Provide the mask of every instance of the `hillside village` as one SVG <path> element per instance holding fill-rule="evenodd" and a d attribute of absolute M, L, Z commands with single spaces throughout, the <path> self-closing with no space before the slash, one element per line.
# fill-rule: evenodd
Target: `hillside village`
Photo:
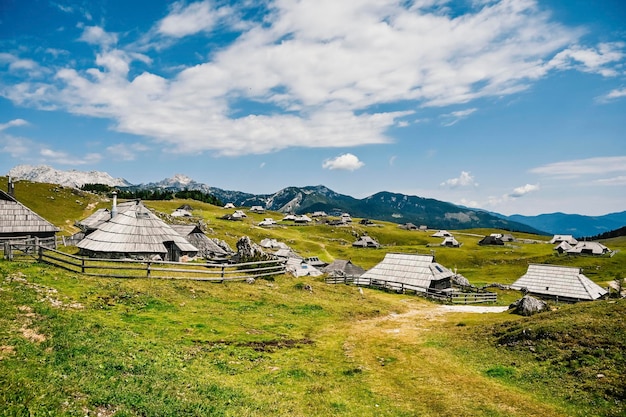
<path fill-rule="evenodd" d="M 84 407 L 94 414 L 157 414 L 166 409 L 177 415 L 185 408 L 179 401 L 167 405 L 139 386 L 129 367 L 138 367 L 137 358 L 148 352 L 165 372 L 173 370 L 163 361 L 173 345 L 182 350 L 180 361 L 196 361 L 194 375 L 210 379 L 214 389 L 229 387 L 247 392 L 245 402 L 263 410 L 279 406 L 279 415 L 290 415 L 288 404 L 315 410 L 310 415 L 332 415 L 334 400 L 303 401 L 314 389 L 324 393 L 339 380 L 353 391 L 364 383 L 377 393 L 371 403 L 362 392 L 344 403 L 349 415 L 365 415 L 361 401 L 376 409 L 383 402 L 391 415 L 443 407 L 443 415 L 455 415 L 448 402 L 422 398 L 428 385 L 408 383 L 424 348 L 441 361 L 473 367 L 483 362 L 489 365 L 467 391 L 463 407 L 473 415 L 486 415 L 475 406 L 494 391 L 505 390 L 499 408 L 520 401 L 536 415 L 577 415 L 591 399 L 606 398 L 613 402 L 602 405 L 608 416 L 624 411 L 621 399 L 623 362 L 615 354 L 623 349 L 621 320 L 612 320 L 606 332 L 607 323 L 591 321 L 619 314 L 624 305 L 625 237 L 592 242 L 564 234 L 549 236 L 494 229 L 447 230 L 354 217 L 349 212 L 286 214 L 259 206 L 213 205 L 193 200 L 147 201 L 118 199 L 115 193 L 102 195 L 54 185 L 19 181 L 0 189 L 0 236 L 3 252 L 0 308 L 18 324 L 2 325 L 11 331 L 0 337 L 0 368 L 18 365 L 20 339 L 41 348 L 41 355 L 59 355 L 89 337 L 80 336 L 62 347 L 64 329 L 75 329 L 69 322 L 53 332 L 31 314 L 48 317 L 48 308 L 59 309 L 68 320 L 79 315 L 89 328 L 117 332 L 129 325 L 133 336 L 117 335 L 111 340 L 133 340 L 140 334 L 144 340 L 138 353 L 114 365 L 103 365 L 111 379 L 125 378 L 137 398 L 152 398 L 151 405 L 134 403 L 124 387 L 100 385 L 87 364 L 66 372 L 73 382 L 85 371 L 94 382 L 83 400 L 67 400 L 63 391 L 58 394 L 70 407 Z M 505 379 L 491 377 L 503 372 L 530 393 L 535 387 L 533 362 L 550 369 L 566 362 L 571 369 L 558 378 L 543 376 L 547 400 L 514 399 Z M 570 334 L 579 324 L 559 324 L 559 316 L 574 310 L 586 324 L 577 331 L 587 342 L 539 337 L 550 317 L 553 334 Z M 298 391 L 270 406 L 272 393 L 246 381 L 269 377 Z M 104 354 L 126 358 L 130 351 L 98 338 L 94 342 L 106 347 Z M 490 359 L 465 363 L 454 351 L 489 352 Z M 388 387 L 430 404 L 424 408 L 411 402 L 393 400 Z M 213 403 L 248 415 L 247 406 L 215 396 Z M 555 386 L 564 384 L 581 399 L 566 405 Z M 602 354 L 602 361 L 570 363 L 564 352 L 585 357 Z M 38 301 L 8 301 L 24 286 Z M 164 384 L 162 374 L 152 372 L 154 385 Z M 340 337 L 339 346 L 326 346 L 328 337 Z M 466 371 L 446 367 L 448 375 L 465 375 Z M 103 405 L 93 396 L 115 394 Z M 420 373 L 439 382 L 441 378 L 422 368 Z M 603 353 L 586 346 L 595 338 Z M 20 373 L 5 368 L 4 375 L 16 379 Z M 13 410 L 21 409 L 19 400 L 7 400 Z M 150 335 L 148 329 L 156 325 L 163 336 Z M 175 380 L 191 376 L 184 366 Z M 38 375 L 29 384 L 44 389 Z M 500 355 L 512 355 L 505 366 L 500 363 Z M 510 415 L 528 415 L 521 407 Z M 109 362 L 93 353 L 90 360 Z M 163 349 L 161 355 L 144 342 Z M 262 405 L 247 397 L 253 392 Z M 528 351 L 537 357 L 526 363 Z M 196 388 L 181 388 L 188 396 Z M 406 349 L 414 360 L 399 354 Z M 334 368 L 348 369 L 335 376 Z M 198 380 L 189 387 L 204 386 Z M 6 395 L 17 395 L 11 387 Z M 298 415 L 310 414 L 299 408 Z"/>
<path fill-rule="evenodd" d="M 322 211 L 299 215 L 289 214 L 273 219 L 262 206 L 238 207 L 229 202 L 219 209 L 225 213 L 212 219 L 194 213 L 193 200 L 171 209 L 169 213 L 148 208 L 142 200 L 119 202 L 115 191 L 102 201 L 111 206 L 96 209 L 84 218 L 74 220 L 76 232 L 69 236 L 61 236 L 65 252 L 87 258 L 150 261 L 225 263 L 264 261 L 277 261 L 285 265 L 285 272 L 297 277 L 329 275 L 335 283 L 343 279 L 343 283 L 391 289 L 401 292 L 411 291 L 450 300 L 470 290 L 477 293 L 483 290 L 462 275 L 464 271 L 435 262 L 436 248 L 451 250 L 460 249 L 471 234 L 460 230 L 456 237 L 447 230 L 430 230 L 427 225 L 397 225 L 405 240 L 423 234 L 419 240 L 428 242 L 424 245 L 414 245 L 407 253 L 397 249 L 398 241 L 387 241 L 382 244 L 376 239 L 377 231 L 384 225 L 368 219 L 353 220 L 349 213 L 339 212 L 331 216 Z M 555 258 L 543 265 L 530 263 L 527 272 L 511 282 L 511 277 L 501 278 L 497 284 L 524 291 L 539 297 L 564 301 L 594 300 L 607 295 L 611 288 L 622 285 L 607 277 L 598 283 L 591 281 L 577 264 L 579 257 L 612 257 L 617 253 L 600 242 L 579 241 L 571 235 L 554 235 L 550 240 L 525 237 L 516 238 L 511 232 L 497 232 L 471 237 L 476 251 L 486 247 L 502 247 L 514 252 L 523 246 L 538 244 L 549 245 Z M 320 253 L 301 253 L 278 239 L 280 229 L 297 227 L 340 228 L 347 230 L 354 239 L 349 243 L 354 250 L 383 250 L 377 265 L 359 265 L 352 259 L 342 259 Z M 0 191 L 4 207 L 2 240 L 14 242 L 22 238 L 54 238 L 53 250 L 58 248 L 56 233 L 59 229 L 20 203 L 15 197 L 15 183 L 8 177 L 7 192 Z M 214 222 L 241 222 L 247 226 L 263 229 L 268 237 L 260 241 L 254 241 L 248 236 L 240 236 L 232 248 L 222 236 L 209 237 L 205 232 Z M 348 263 L 357 267 L 363 274 L 346 273 L 345 268 Z M 563 273 L 563 269 L 548 268 L 553 261 L 563 268 L 572 268 L 572 274 Z M 328 268 L 329 264 L 342 265 L 343 269 Z M 484 302 L 483 298 L 475 296 L 473 302 Z M 427 237 L 443 239 L 438 244 Z M 527 282 L 532 274 L 534 282 Z M 423 266 L 412 266 L 414 261 Z M 11 249 L 5 244 L 5 252 Z M 464 303 L 470 302 L 464 295 Z"/>

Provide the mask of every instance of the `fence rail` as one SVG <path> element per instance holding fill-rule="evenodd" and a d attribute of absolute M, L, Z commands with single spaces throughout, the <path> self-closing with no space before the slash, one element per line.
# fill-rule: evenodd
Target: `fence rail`
<path fill-rule="evenodd" d="M 0 243 L 0 247 L 4 252 L 4 258 L 9 260 L 22 259 L 36 260 L 73 272 L 90 276 L 120 278 L 140 278 L 179 279 L 221 282 L 246 280 L 250 278 L 265 278 L 286 273 L 286 262 L 282 260 L 258 261 L 234 264 L 224 264 L 189 262 L 189 263 L 146 260 L 114 259 L 86 258 L 64 253 L 53 248 L 55 243 L 54 239 L 50 240 L 33 238 L 33 239 L 8 240 Z"/>
<path fill-rule="evenodd" d="M 367 279 L 363 280 L 358 278 L 337 276 L 338 277 L 329 277 L 324 280 L 328 284 L 336 284 L 340 283 L 349 284 L 353 284 L 390 291 L 401 292 L 412 291 L 419 295 L 454 304 L 497 303 L 497 294 L 482 290 L 472 290 L 466 289 L 466 291 L 451 290 L 437 290 L 395 281 L 378 279 L 374 280 Z"/>
<path fill-rule="evenodd" d="M 126 260 L 88 258 L 80 257 L 64 253 L 57 250 L 40 246 L 38 252 L 38 258 L 40 262 L 47 263 L 74 272 L 90 276 L 121 278 L 147 278 L 170 279 L 182 279 L 220 282 L 245 280 L 249 278 L 262 278 L 286 273 L 285 262 L 280 260 L 262 261 L 235 264 L 189 263 L 145 260 Z"/>
<path fill-rule="evenodd" d="M 16 237 L 2 240 L 2 245 L 0 245 L 2 249 L 4 258 L 8 260 L 13 260 L 16 258 L 32 258 L 37 256 L 38 248 L 42 247 L 51 248 L 56 248 L 56 239 L 53 237 L 48 238 L 26 237 Z"/>

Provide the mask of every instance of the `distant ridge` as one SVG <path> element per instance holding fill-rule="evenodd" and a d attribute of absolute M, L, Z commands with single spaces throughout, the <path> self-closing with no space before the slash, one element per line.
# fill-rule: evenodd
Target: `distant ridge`
<path fill-rule="evenodd" d="M 260 205 L 268 210 L 298 214 L 322 211 L 329 213 L 347 212 L 355 217 L 389 221 L 401 224 L 410 223 L 441 229 L 493 228 L 540 234 L 572 234 L 576 236 L 593 236 L 626 225 L 626 211 L 596 217 L 558 213 L 537 216 L 505 215 L 461 206 L 433 199 L 388 192 L 380 192 L 363 199 L 359 199 L 338 193 L 322 185 L 301 187 L 288 187 L 271 194 L 255 194 L 225 190 L 200 183 L 185 175 L 181 174 L 155 182 L 134 185 L 122 178 L 114 178 L 106 172 L 61 171 L 44 165 L 40 166 L 18 165 L 8 172 L 15 179 L 24 179 L 36 182 L 47 182 L 78 188 L 87 183 L 97 183 L 133 190 L 149 189 L 184 190 L 199 190 L 212 195 L 225 203 L 229 202 L 241 207 Z"/>
<path fill-rule="evenodd" d="M 123 187 L 131 185 L 129 182 L 122 178 L 114 178 L 106 172 L 94 171 L 87 172 L 74 170 L 66 171 L 58 170 L 46 165 L 33 166 L 29 165 L 17 165 L 8 172 L 9 176 L 17 180 L 21 179 L 36 182 L 51 183 L 74 188 L 79 188 L 88 183 L 96 183 Z"/>

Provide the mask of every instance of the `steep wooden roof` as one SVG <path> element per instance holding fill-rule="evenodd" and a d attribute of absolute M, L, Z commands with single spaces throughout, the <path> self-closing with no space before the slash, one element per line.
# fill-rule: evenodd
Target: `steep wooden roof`
<path fill-rule="evenodd" d="M 5 192 L 0 189 L 0 234 L 14 234 L 12 235 L 22 234 L 27 235 L 33 233 L 54 233 L 60 230 L 49 222 Z"/>
<path fill-rule="evenodd" d="M 182 252 L 198 252 L 197 248 L 191 244 L 177 232 L 151 212 L 138 200 L 120 210 L 120 204 L 118 208 L 118 214 L 101 224 L 97 230 L 87 236 L 77 244 L 79 248 L 95 252 L 128 253 L 153 253 L 157 254 L 168 253 L 163 242 L 173 242 Z"/>
<path fill-rule="evenodd" d="M 543 295 L 553 297 L 558 297 L 576 300 L 594 300 L 606 294 L 606 290 L 598 285 L 582 274 L 581 269 L 576 267 L 571 267 L 541 264 L 530 264 L 526 273 L 511 285 L 511 288 L 519 290 L 525 288 L 531 293 L 538 295 Z"/>
<path fill-rule="evenodd" d="M 388 253 L 380 263 L 360 276 L 358 283 L 367 283 L 371 280 L 375 280 L 388 281 L 405 284 L 412 287 L 425 288 L 429 288 L 432 281 L 437 281 L 453 277 L 454 273 L 441 265 L 435 262 L 433 256 L 429 255 L 406 254 L 396 253 Z"/>

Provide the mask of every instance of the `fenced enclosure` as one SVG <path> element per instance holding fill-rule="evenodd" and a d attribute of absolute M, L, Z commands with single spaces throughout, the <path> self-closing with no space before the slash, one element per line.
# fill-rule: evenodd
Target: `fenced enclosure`
<path fill-rule="evenodd" d="M 228 281 L 240 281 L 252 278 L 267 278 L 285 273 L 285 263 L 281 260 L 258 261 L 234 264 L 219 264 L 192 262 L 177 262 L 146 260 L 113 259 L 86 258 L 64 253 L 57 250 L 44 247 L 40 247 L 38 251 L 38 260 L 70 271 L 90 276 L 118 278 L 145 278 L 168 279 L 185 279 L 189 280 L 223 282 Z"/>
<path fill-rule="evenodd" d="M 367 280 L 368 282 L 359 281 L 358 278 L 342 276 L 337 275 L 325 278 L 326 284 L 340 284 L 342 283 L 347 285 L 354 284 L 362 286 L 401 293 L 410 292 L 430 298 L 454 304 L 497 303 L 497 294 L 482 290 L 465 288 L 463 292 L 456 289 L 436 290 L 394 281 L 392 280 Z"/>
<path fill-rule="evenodd" d="M 57 242 L 55 237 L 46 238 L 28 237 L 13 237 L 13 238 L 2 240 L 0 247 L 2 250 L 4 259 L 10 260 L 26 258 L 32 258 L 33 256 L 37 256 L 39 248 L 42 247 L 56 249 Z"/>
<path fill-rule="evenodd" d="M 254 278 L 268 279 L 276 275 L 280 275 L 286 273 L 286 263 L 282 260 L 256 261 L 252 262 L 232 264 L 220 264 L 201 262 L 174 262 L 149 260 L 86 258 L 65 253 L 55 249 L 56 239 L 21 238 L 4 241 L 0 247 L 4 252 L 4 258 L 8 260 L 35 260 L 73 272 L 89 276 L 121 278 L 185 279 L 190 280 L 219 282 L 232 281 L 241 281 Z"/>

